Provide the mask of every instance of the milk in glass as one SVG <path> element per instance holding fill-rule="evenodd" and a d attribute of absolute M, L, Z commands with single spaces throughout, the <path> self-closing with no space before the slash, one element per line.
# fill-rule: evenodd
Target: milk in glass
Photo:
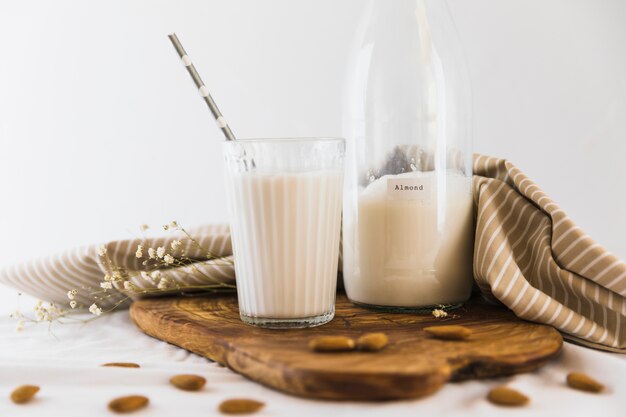
<path fill-rule="evenodd" d="M 315 317 L 334 314 L 341 216 L 343 176 L 341 171 L 328 170 L 315 172 L 291 173 L 233 173 L 227 177 L 227 187 L 233 209 L 231 223 L 240 312 L 243 317 L 282 319 Z"/>

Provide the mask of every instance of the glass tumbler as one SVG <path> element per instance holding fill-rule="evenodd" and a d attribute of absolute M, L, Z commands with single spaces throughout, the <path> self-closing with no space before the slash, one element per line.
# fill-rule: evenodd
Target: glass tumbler
<path fill-rule="evenodd" d="M 244 323 L 271 328 L 288 328 L 311 327 L 329 322 L 334 316 L 341 220 L 345 140 L 340 138 L 282 138 L 278 139 L 246 139 L 224 142 L 225 174 L 228 201 L 231 218 L 231 228 L 240 316 Z"/>

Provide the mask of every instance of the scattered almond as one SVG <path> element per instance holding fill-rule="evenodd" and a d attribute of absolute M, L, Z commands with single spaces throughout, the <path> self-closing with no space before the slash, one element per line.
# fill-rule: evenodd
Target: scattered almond
<path fill-rule="evenodd" d="M 139 395 L 132 395 L 130 396 L 120 397 L 113 400 L 109 402 L 108 406 L 110 410 L 119 413 L 126 413 L 135 411 L 143 408 L 147 406 L 150 400 L 147 397 Z"/>
<path fill-rule="evenodd" d="M 219 411 L 225 414 L 249 414 L 254 413 L 260 410 L 265 404 L 261 402 L 255 400 L 247 399 L 230 399 L 222 402 L 219 406 Z"/>
<path fill-rule="evenodd" d="M 501 386 L 493 389 L 489 392 L 487 399 L 494 404 L 506 406 L 523 406 L 529 402 L 529 398 L 523 394 L 516 390 L 509 388 L 505 386 Z"/>
<path fill-rule="evenodd" d="M 384 348 L 388 343 L 388 337 L 383 333 L 368 333 L 361 336 L 357 339 L 357 345 L 358 349 L 366 351 L 378 351 Z"/>
<path fill-rule="evenodd" d="M 343 336 L 322 336 L 312 339 L 309 343 L 309 348 L 314 351 L 321 352 L 328 352 L 349 351 L 355 349 L 355 343 L 353 339 Z"/>
<path fill-rule="evenodd" d="M 184 374 L 174 376 L 170 379 L 170 383 L 176 387 L 183 390 L 190 391 L 197 391 L 203 388 L 206 383 L 206 379 L 198 375 Z"/>
<path fill-rule="evenodd" d="M 18 387 L 12 392 L 10 397 L 13 402 L 17 404 L 23 404 L 29 402 L 35 395 L 40 389 L 38 386 L 30 385 L 23 385 Z"/>
<path fill-rule="evenodd" d="M 119 362 L 114 362 L 112 363 L 107 363 L 100 365 L 103 367 L 116 367 L 135 368 L 140 368 L 140 365 L 139 365 L 135 363 Z"/>
<path fill-rule="evenodd" d="M 471 329 L 463 326 L 455 325 L 448 325 L 446 326 L 435 326 L 425 327 L 423 330 L 426 332 L 439 339 L 450 340 L 464 340 L 468 338 L 472 333 Z"/>
<path fill-rule="evenodd" d="M 580 390 L 584 391 L 597 393 L 602 391 L 604 389 L 604 385 L 595 380 L 587 375 L 582 373 L 573 372 L 568 374 L 566 380 L 569 387 Z"/>

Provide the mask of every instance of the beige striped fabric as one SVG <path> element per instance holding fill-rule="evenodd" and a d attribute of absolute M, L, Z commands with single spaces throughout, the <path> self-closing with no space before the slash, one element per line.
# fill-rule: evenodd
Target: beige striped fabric
<path fill-rule="evenodd" d="M 70 303 L 66 293 L 73 289 L 78 289 L 75 300 L 83 306 L 88 306 L 95 302 L 104 310 L 128 306 L 133 299 L 140 297 L 141 292 L 124 290 L 119 284 L 114 283 L 115 288 L 105 291 L 100 288 L 100 283 L 104 281 L 105 274 L 113 275 L 112 264 L 127 271 L 127 280 L 141 290 L 158 289 L 161 281 L 171 283 L 161 289 L 160 293 L 180 293 L 177 283 L 192 291 L 197 287 L 223 283 L 234 285 L 235 277 L 229 228 L 227 224 L 217 224 L 198 227 L 188 230 L 189 234 L 195 239 L 196 244 L 176 233 L 154 238 L 143 238 L 115 241 L 105 244 L 107 261 L 100 254 L 101 245 L 93 245 L 80 248 L 28 262 L 22 263 L 0 270 L 0 282 L 43 300 L 54 302 L 66 306 Z M 173 255 L 184 253 L 186 257 L 195 261 L 191 266 L 183 266 L 159 269 L 159 274 L 156 278 L 145 273 L 154 269 L 154 263 L 142 264 L 146 257 L 137 258 L 136 253 L 138 245 L 143 245 L 145 249 L 162 247 L 170 249 L 173 240 L 180 240 L 182 244 Z"/>
<path fill-rule="evenodd" d="M 561 209 L 521 172 L 506 160 L 477 155 L 474 159 L 474 195 L 477 213 L 474 271 L 477 284 L 487 299 L 501 302 L 522 318 L 553 326 L 561 331 L 570 340 L 599 349 L 626 352 L 626 265 L 583 233 Z M 174 234 L 159 238 L 123 240 L 108 243 L 106 256 L 116 265 L 128 271 L 128 280 L 140 289 L 155 289 L 163 279 L 190 288 L 216 284 L 234 284 L 235 278 L 228 225 L 208 225 L 188 230 L 198 244 L 185 240 L 179 251 L 195 261 L 192 266 L 172 267 L 161 271 L 162 276 L 155 279 L 145 273 L 153 267 L 134 256 L 138 245 L 169 248 L 173 240 L 181 237 Z M 93 302 L 93 289 L 98 289 L 104 275 L 114 272 L 99 254 L 99 245 L 93 245 L 0 270 L 0 281 L 41 299 L 67 304 L 67 290 L 77 288 L 76 300 L 86 306 Z M 98 299 L 98 304 L 104 309 L 127 305 L 136 295 L 117 286 Z M 181 290 L 174 284 L 166 290 L 176 294 Z"/>
<path fill-rule="evenodd" d="M 477 215 L 474 260 L 474 276 L 481 291 L 489 298 L 498 300 L 515 312 L 518 317 L 554 326 L 569 340 L 600 349 L 626 352 L 626 264 L 607 251 L 589 237 L 535 184 L 511 163 L 505 160 L 477 155 L 474 160 L 474 194 Z"/>

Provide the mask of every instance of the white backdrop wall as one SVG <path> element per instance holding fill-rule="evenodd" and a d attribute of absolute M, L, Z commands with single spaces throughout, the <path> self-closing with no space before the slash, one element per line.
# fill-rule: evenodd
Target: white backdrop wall
<path fill-rule="evenodd" d="M 176 219 L 184 225 L 227 220 L 222 182 L 221 137 L 165 34 L 176 30 L 238 137 L 341 135 L 341 97 L 346 57 L 364 2 L 359 0 L 85 1 L 0 1 L 0 266 L 87 243 L 131 236 L 142 222 L 157 225 Z M 619 256 L 626 258 L 626 5 L 623 0 L 508 0 L 449 0 L 466 53 L 474 92 L 474 144 L 477 152 L 510 158 L 555 199 L 584 230 Z"/>

